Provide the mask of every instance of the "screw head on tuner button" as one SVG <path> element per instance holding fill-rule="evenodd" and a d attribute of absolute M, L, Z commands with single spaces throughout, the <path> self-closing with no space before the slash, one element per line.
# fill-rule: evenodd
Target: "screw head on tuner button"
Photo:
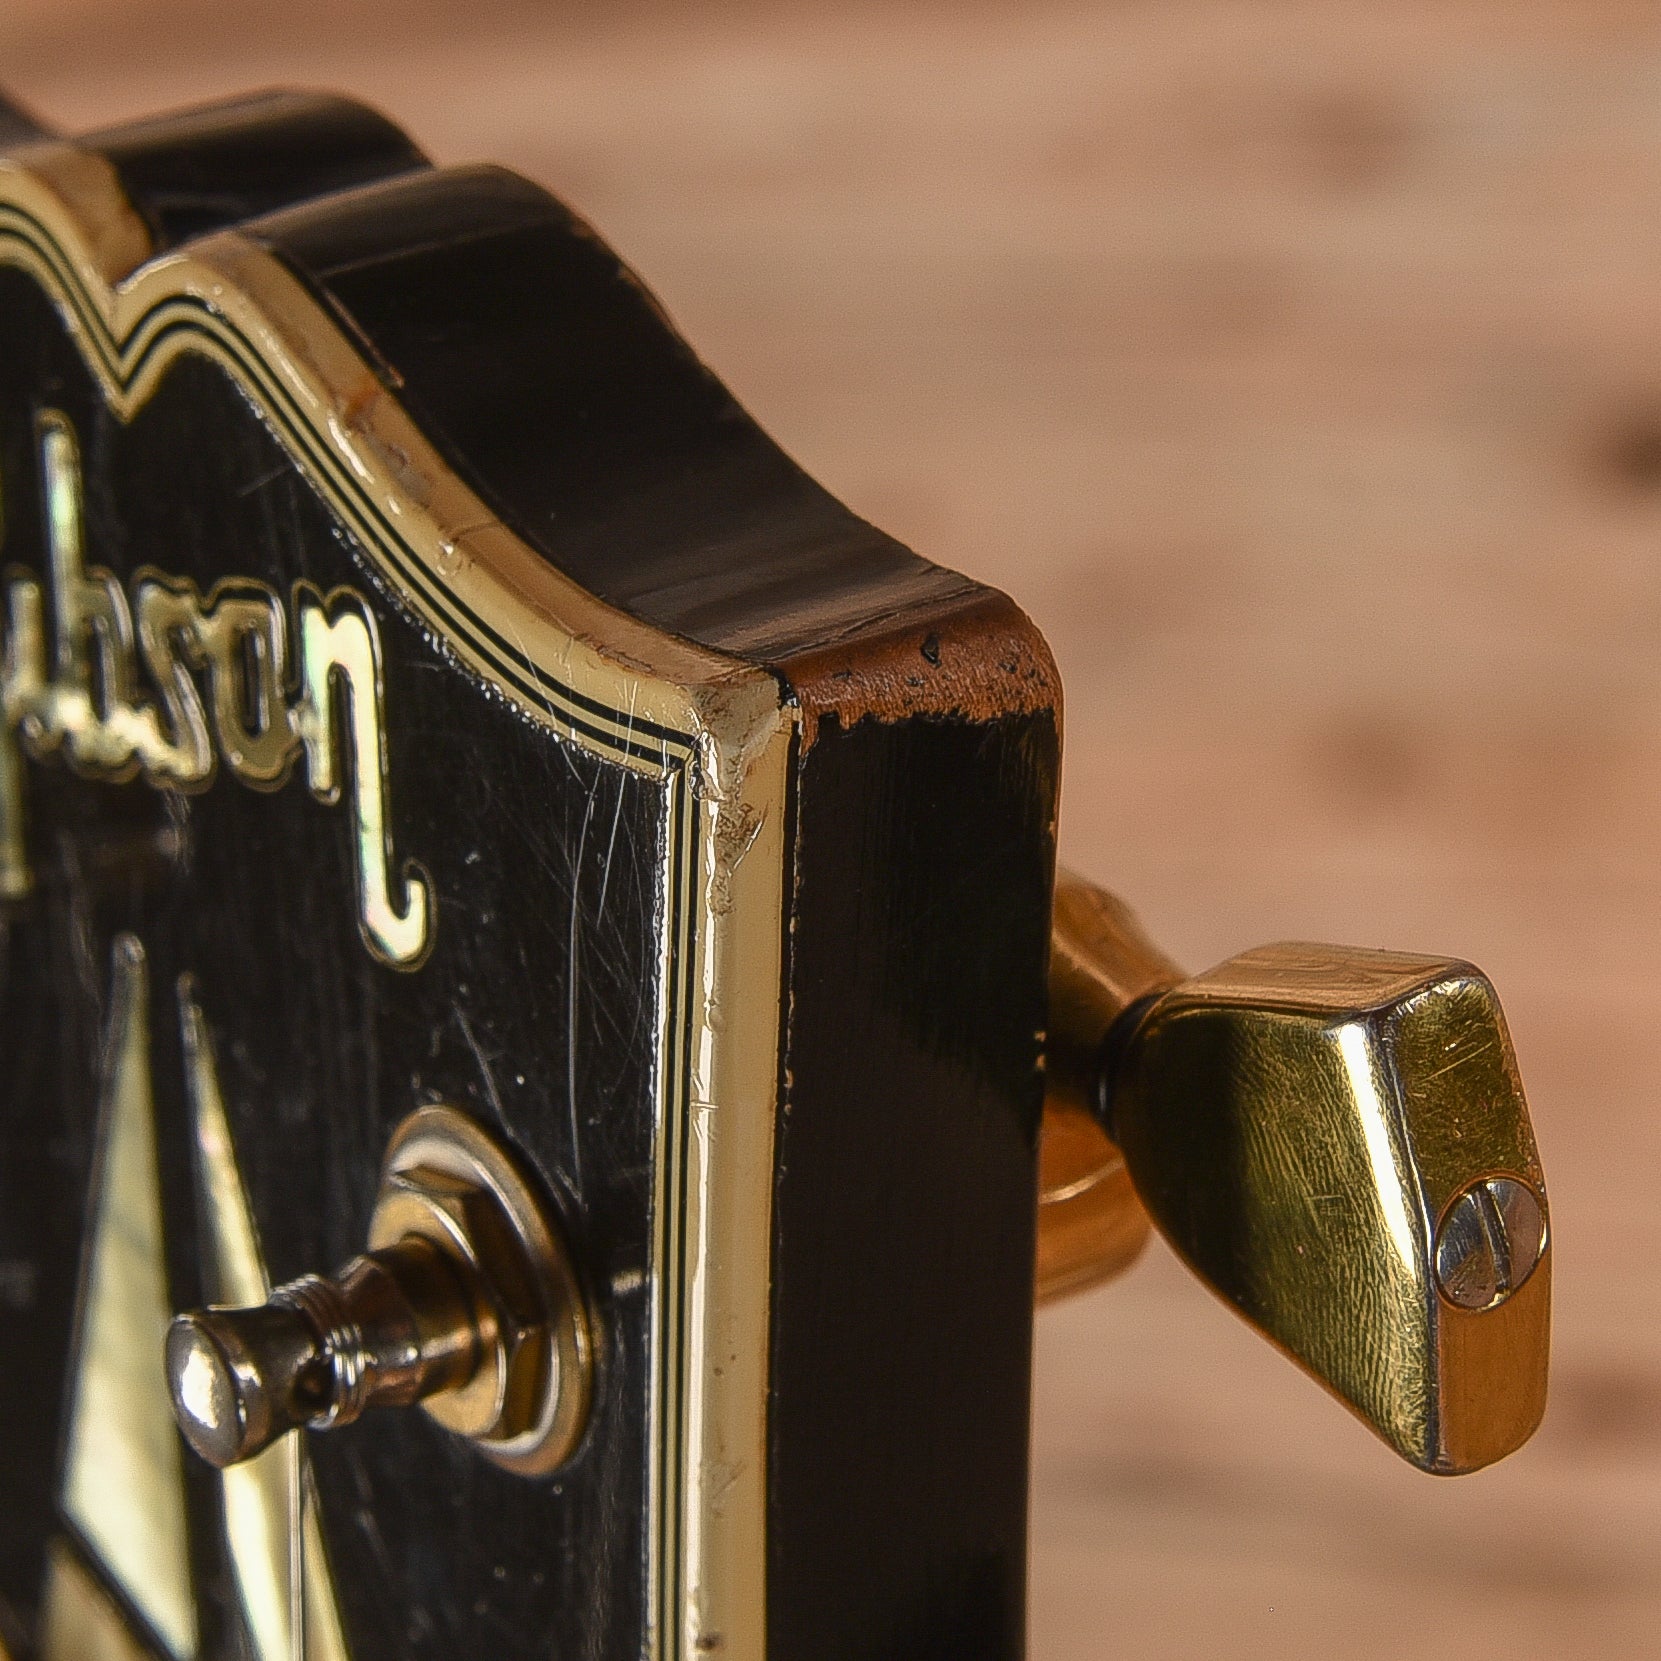
<path fill-rule="evenodd" d="M 1512 1451 L 1530 1436 L 1544 1409 L 1550 1309 L 1550 1238 L 1542 1176 L 1509 1037 L 1492 985 L 1468 963 L 1349 948 L 1284 943 L 1249 952 L 1171 989 L 1131 1017 L 1135 1028 L 1110 1048 L 1116 1071 L 1106 1083 L 1111 1121 L 1141 1199 L 1170 1243 L 1219 1294 L 1337 1395 L 1396 1450 L 1423 1469 L 1444 1474 L 1476 1469 Z"/>
<path fill-rule="evenodd" d="M 1536 1267 L 1545 1244 L 1545 1218 L 1534 1192 L 1525 1183 L 1504 1176 L 1483 1178 L 1469 1186 L 1448 1208 L 1437 1233 L 1436 1274 L 1442 1294 L 1460 1308 L 1479 1311 L 1495 1307 L 1523 1286 Z"/>

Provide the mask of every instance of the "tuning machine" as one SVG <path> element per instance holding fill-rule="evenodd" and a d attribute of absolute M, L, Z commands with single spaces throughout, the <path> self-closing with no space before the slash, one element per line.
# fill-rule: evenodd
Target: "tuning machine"
<path fill-rule="evenodd" d="M 1119 1272 L 1138 1251 L 1148 1215 L 1180 1256 L 1222 1298 L 1343 1401 L 1405 1459 L 1436 1474 L 1472 1471 L 1510 1453 L 1530 1436 L 1544 1411 L 1550 1326 L 1551 1241 L 1543 1178 L 1505 1019 L 1488 979 L 1464 961 L 1289 943 L 1252 950 L 1190 980 L 1148 940 L 1121 902 L 1064 872 L 1057 891 L 1052 949 L 1046 1185 L 1040 1209 L 1039 1296 L 1054 1295 Z M 1060 1180 L 1057 1147 L 1072 1149 L 1073 1187 Z M 1087 1120 L 1100 1127 L 1094 1146 L 1079 1153 Z"/>
<path fill-rule="evenodd" d="M 518 1161 L 476 1122 L 446 1105 L 419 1108 L 395 1131 L 386 1156 L 366 1251 L 330 1277 L 308 1275 L 277 1289 L 263 1307 L 201 1310 L 177 1317 L 167 1334 L 166 1367 L 176 1418 L 187 1441 L 205 1460 L 221 1468 L 253 1457 L 289 1430 L 349 1424 L 370 1407 L 419 1405 L 439 1424 L 474 1443 L 495 1463 L 524 1475 L 551 1472 L 570 1458 L 586 1422 L 592 1388 L 593 1328 L 586 1303 L 552 1211 Z"/>

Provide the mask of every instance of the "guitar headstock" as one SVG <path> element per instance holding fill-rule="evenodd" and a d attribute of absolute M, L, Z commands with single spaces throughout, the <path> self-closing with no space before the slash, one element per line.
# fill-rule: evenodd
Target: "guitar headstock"
<path fill-rule="evenodd" d="M 1053 921 L 1061 691 L 1044 641 L 1010 599 L 913 554 L 836 503 L 755 426 L 596 233 L 538 188 L 496 168 L 435 169 L 386 121 L 346 101 L 280 94 L 69 141 L 0 118 L 0 1056 L 0 1255 L 10 1324 L 0 1371 L 0 1649 L 24 1657 L 696 1656 L 1019 1655 L 1022 1645 L 1033 1295 L 1123 1268 L 1155 1219 L 1199 1272 L 1411 1459 L 1434 1470 L 1473 1468 L 1527 1437 L 1542 1404 L 1550 1262 L 1543 1189 L 1503 1023 L 1486 982 L 1465 964 L 1279 949 L 1187 982 L 1102 894 L 1065 881 Z"/>

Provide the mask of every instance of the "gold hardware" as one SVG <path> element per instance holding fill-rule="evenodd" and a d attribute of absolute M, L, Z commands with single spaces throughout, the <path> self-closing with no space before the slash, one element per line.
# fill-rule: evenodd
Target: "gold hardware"
<path fill-rule="evenodd" d="M 207 1461 L 222 1468 L 251 1458 L 291 1429 L 349 1424 L 370 1407 L 419 1405 L 442 1426 L 475 1442 L 492 1461 L 521 1474 L 546 1475 L 571 1457 L 586 1422 L 592 1386 L 592 1336 L 587 1309 L 559 1232 L 517 1162 L 475 1122 L 448 1106 L 428 1106 L 411 1115 L 392 1136 L 370 1229 L 369 1249 L 331 1277 L 307 1276 L 277 1289 L 261 1307 L 197 1311 L 178 1317 L 168 1332 L 166 1362 L 175 1415 L 188 1442 Z"/>
<path fill-rule="evenodd" d="M 1465 962 L 1338 947 L 1285 944 L 1252 950 L 1197 978 L 1182 981 L 1118 902 L 1065 875 L 1057 896 L 1045 1140 L 1086 1106 L 1109 1128 L 1131 1182 L 1102 1193 L 1095 1258 L 1078 1251 L 1057 1271 L 1064 1245 L 1044 1239 L 1053 1205 L 1040 1205 L 1039 1296 L 1079 1287 L 1118 1271 L 1141 1205 L 1198 1275 L 1416 1466 L 1442 1474 L 1474 1470 L 1521 1446 L 1543 1414 L 1549 1346 L 1550 1234 L 1542 1175 L 1508 1033 L 1492 985 Z"/>
<path fill-rule="evenodd" d="M 1096 1102 L 1101 1051 L 1109 1030 L 1130 1005 L 1183 979 L 1181 971 L 1143 933 L 1131 912 L 1117 897 L 1060 871 L 1053 909 L 1046 1065 L 1046 1098 L 1041 1140 L 1036 1295 L 1040 1303 L 1066 1296 L 1116 1276 L 1133 1263 L 1146 1243 L 1150 1225 L 1120 1153 L 1098 1124 Z"/>
<path fill-rule="evenodd" d="M 1041 1127 L 1040 1180 L 1035 1293 L 1039 1304 L 1055 1301 L 1116 1277 L 1134 1263 L 1146 1244 L 1151 1224 L 1136 1195 L 1122 1154 L 1088 1113 L 1073 1104 L 1047 1102 Z"/>

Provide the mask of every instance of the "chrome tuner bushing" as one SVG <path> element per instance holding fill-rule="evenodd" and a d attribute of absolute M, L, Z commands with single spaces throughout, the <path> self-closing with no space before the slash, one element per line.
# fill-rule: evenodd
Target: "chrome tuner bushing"
<path fill-rule="evenodd" d="M 290 1429 L 344 1426 L 372 1407 L 418 1405 L 441 1426 L 473 1442 L 494 1462 L 521 1475 L 543 1475 L 567 1462 L 581 1439 L 592 1396 L 593 1326 L 576 1272 L 549 1206 L 517 1160 L 475 1121 L 451 1107 L 423 1106 L 398 1127 L 388 1148 L 366 1251 L 330 1277 L 308 1275 L 281 1287 L 259 1308 L 198 1310 L 177 1317 L 167 1334 L 166 1365 L 175 1414 L 186 1440 L 207 1462 L 222 1467 L 253 1457 Z"/>

